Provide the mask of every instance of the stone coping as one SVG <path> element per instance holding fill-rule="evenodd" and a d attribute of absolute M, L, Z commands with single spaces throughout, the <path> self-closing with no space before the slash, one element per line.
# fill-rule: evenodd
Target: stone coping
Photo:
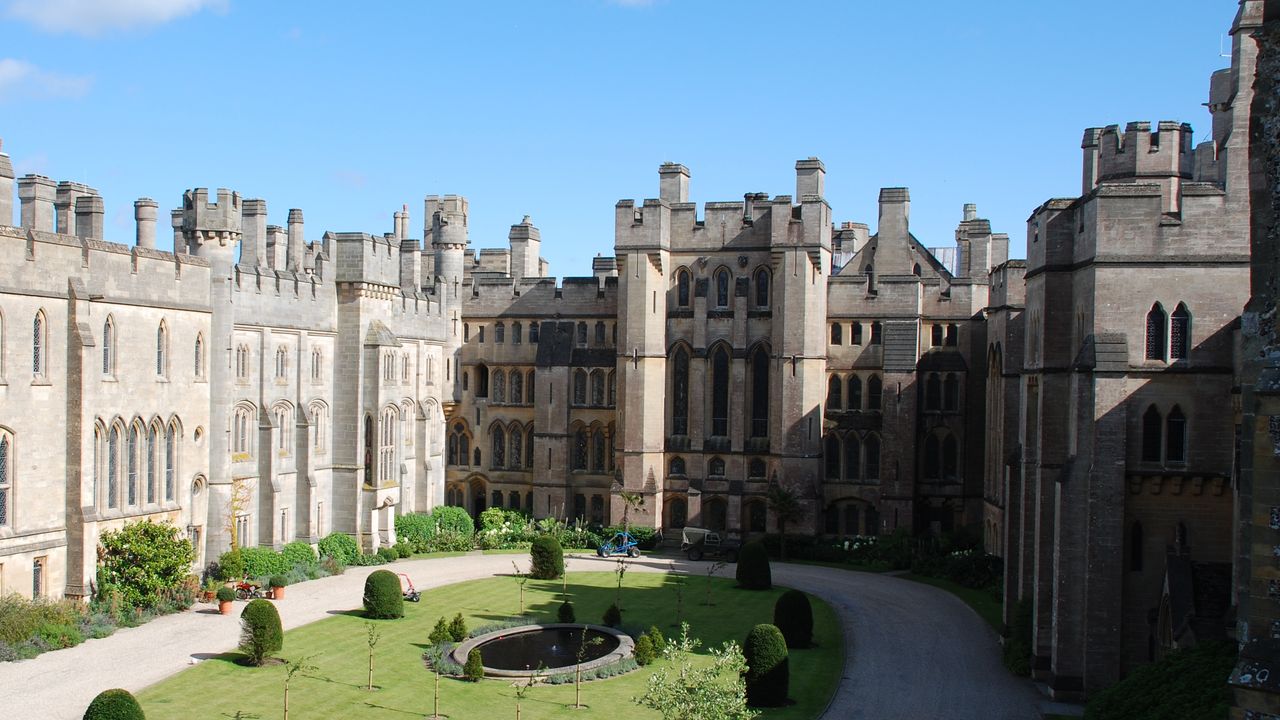
<path fill-rule="evenodd" d="M 457 646 L 451 653 L 451 659 L 459 665 L 464 665 L 471 650 L 484 643 L 504 637 L 535 631 L 567 628 L 580 630 L 585 627 L 618 638 L 619 645 L 614 651 L 601 657 L 581 664 L 581 670 L 585 671 L 595 669 L 631 657 L 634 651 L 634 640 L 627 634 L 614 628 L 600 625 L 579 623 L 549 623 L 545 624 L 532 624 L 502 629 L 469 639 Z M 506 670 L 484 666 L 484 674 L 488 677 L 527 678 L 535 675 L 546 676 L 574 670 L 574 664 L 549 668 L 545 667 L 540 670 Z"/>

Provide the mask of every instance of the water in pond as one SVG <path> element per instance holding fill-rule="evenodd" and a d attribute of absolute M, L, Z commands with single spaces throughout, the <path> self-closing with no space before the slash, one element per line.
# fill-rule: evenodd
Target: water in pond
<path fill-rule="evenodd" d="M 527 631 L 490 640 L 479 646 L 484 666 L 505 670 L 534 670 L 540 665 L 544 668 L 558 668 L 575 664 L 583 633 L 581 628 L 553 628 Z M 589 629 L 586 633 L 587 648 L 582 661 L 585 662 L 603 657 L 617 649 L 620 641 L 612 635 Z M 599 638 L 601 643 L 592 645 L 593 638 Z"/>

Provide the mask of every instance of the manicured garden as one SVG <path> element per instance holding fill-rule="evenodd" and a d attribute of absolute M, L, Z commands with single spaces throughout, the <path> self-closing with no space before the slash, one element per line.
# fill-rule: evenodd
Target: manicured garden
<path fill-rule="evenodd" d="M 246 667 L 242 652 L 211 658 L 139 694 L 147 718 L 187 718 L 199 714 L 234 717 L 237 711 L 267 717 L 281 717 L 286 676 L 301 663 L 290 680 L 290 714 L 296 717 L 382 718 L 397 715 L 430 716 L 436 677 L 423 660 L 439 619 L 453 620 L 458 614 L 472 632 L 503 622 L 523 612 L 541 622 L 558 622 L 566 593 L 578 622 L 600 623 L 610 606 L 621 601 L 621 629 L 638 637 L 654 625 L 669 639 L 679 635 L 679 622 L 689 623 L 691 635 L 703 641 L 693 664 L 704 669 L 713 663 L 709 650 L 730 639 L 742 646 L 753 626 L 774 621 L 774 604 L 785 589 L 749 590 L 738 588 L 730 565 L 717 577 L 626 571 L 619 591 L 617 572 L 572 573 L 566 580 L 493 577 L 425 591 L 420 603 L 404 603 L 402 619 L 366 620 L 359 596 L 334 617 L 286 632 L 281 650 L 274 654 L 286 664 Z M 789 706 L 761 709 L 763 718 L 811 718 L 824 710 L 843 672 L 844 656 L 840 626 L 832 608 L 812 597 L 814 647 L 789 650 Z M 519 695 L 522 719 L 562 717 L 575 700 L 575 684 L 538 684 L 526 689 L 508 680 L 485 679 L 474 683 L 447 677 L 440 680 L 440 713 L 454 719 L 513 716 Z M 659 713 L 636 704 L 653 672 L 674 672 L 671 660 L 658 659 L 643 668 L 614 678 L 582 683 L 580 717 L 660 717 Z M 517 561 L 523 571 L 529 569 L 528 557 Z M 368 690 L 371 664 L 373 690 Z"/>

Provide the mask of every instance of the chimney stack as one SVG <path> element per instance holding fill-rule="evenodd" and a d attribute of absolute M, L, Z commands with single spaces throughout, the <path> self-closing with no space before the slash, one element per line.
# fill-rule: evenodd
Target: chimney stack
<path fill-rule="evenodd" d="M 977 213 L 976 204 L 972 203 L 966 203 L 963 207 L 963 220 L 968 221 L 977 220 Z"/>
<path fill-rule="evenodd" d="M 240 264 L 257 267 L 262 267 L 266 265 L 267 253 L 266 243 L 267 233 L 267 204 L 265 200 L 259 199 L 247 199 L 242 202 L 242 239 Z"/>
<path fill-rule="evenodd" d="M 156 248 L 156 227 L 158 211 L 158 204 L 155 200 L 148 198 L 141 198 L 134 202 L 136 229 L 136 243 L 137 247 L 152 249 Z"/>
<path fill-rule="evenodd" d="M 660 181 L 660 199 L 668 204 L 688 202 L 690 173 L 688 168 L 678 163 L 667 162 L 662 164 L 659 169 Z"/>
<path fill-rule="evenodd" d="M 81 195 L 75 200 L 76 236 L 91 240 L 103 240 L 104 205 L 103 199 L 97 195 Z"/>
<path fill-rule="evenodd" d="M 21 209 L 21 224 L 23 228 L 50 233 L 54 232 L 54 207 L 57 184 L 49 178 L 42 176 L 29 174 L 17 180 Z"/>
<path fill-rule="evenodd" d="M 188 253 L 183 232 L 184 212 L 182 209 L 171 210 L 171 224 L 173 231 L 173 252 L 176 254 L 184 254 Z"/>
<path fill-rule="evenodd" d="M 302 209 L 290 209 L 288 216 L 287 257 L 287 270 L 297 273 L 302 273 L 304 249 L 304 226 Z"/>
<path fill-rule="evenodd" d="M 56 228 L 57 233 L 67 235 L 79 235 L 76 224 L 76 204 L 79 198 L 88 195 L 97 195 L 96 191 L 82 184 L 68 181 L 64 181 L 57 184 L 55 204 Z"/>
<path fill-rule="evenodd" d="M 825 166 L 817 157 L 810 157 L 796 162 L 796 202 L 803 202 L 805 196 L 814 196 L 823 197 L 825 186 Z"/>

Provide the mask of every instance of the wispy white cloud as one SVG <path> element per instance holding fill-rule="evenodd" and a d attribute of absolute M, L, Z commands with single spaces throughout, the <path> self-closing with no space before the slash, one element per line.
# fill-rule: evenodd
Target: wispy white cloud
<path fill-rule="evenodd" d="M 209 8 L 220 10 L 226 8 L 227 0 L 6 0 L 4 14 L 11 18 L 28 22 L 45 31 L 54 33 L 67 32 L 90 36 L 113 30 L 120 30 L 162 24 Z"/>
<path fill-rule="evenodd" d="M 90 76 L 68 75 L 43 69 L 29 62 L 12 58 L 0 58 L 0 103 L 21 99 L 39 99 L 78 98 L 87 93 L 91 84 Z"/>

